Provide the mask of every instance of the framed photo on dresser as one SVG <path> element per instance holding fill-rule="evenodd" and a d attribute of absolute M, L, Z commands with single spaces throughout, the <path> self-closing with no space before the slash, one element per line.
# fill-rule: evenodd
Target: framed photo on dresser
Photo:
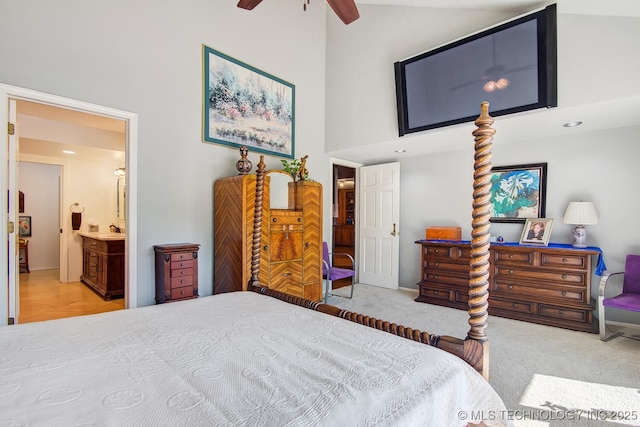
<path fill-rule="evenodd" d="M 554 219 L 550 218 L 529 218 L 525 222 L 520 240 L 520 244 L 531 244 L 547 246 L 549 242 Z"/>

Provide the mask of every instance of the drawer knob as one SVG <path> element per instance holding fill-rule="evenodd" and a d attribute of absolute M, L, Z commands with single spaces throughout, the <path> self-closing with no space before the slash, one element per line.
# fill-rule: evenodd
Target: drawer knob
<path fill-rule="evenodd" d="M 434 292 L 435 295 L 438 295 L 439 292 L 436 290 Z"/>
<path fill-rule="evenodd" d="M 278 221 L 278 219 L 274 217 L 273 219 L 272 217 L 272 220 L 274 223 Z"/>
<path fill-rule="evenodd" d="M 286 272 L 288 273 L 283 273 L 284 278 L 285 277 L 290 276 L 293 274 L 290 272 Z"/>
<path fill-rule="evenodd" d="M 513 285 L 509 284 L 508 287 L 508 289 L 513 289 Z"/>
<path fill-rule="evenodd" d="M 184 291 L 180 291 L 180 294 L 183 295 L 184 295 Z"/>
<path fill-rule="evenodd" d="M 513 254 L 509 254 L 509 258 L 512 259 L 513 258 Z"/>
<path fill-rule="evenodd" d="M 564 313 L 565 311 L 561 309 L 560 311 L 559 309 L 559 314 L 564 315 Z"/>
<path fill-rule="evenodd" d="M 562 296 L 566 296 L 567 294 L 567 292 L 566 291 L 562 291 L 561 294 Z"/>
<path fill-rule="evenodd" d="M 514 274 L 514 271 L 513 270 L 509 270 L 509 274 Z"/>
<path fill-rule="evenodd" d="M 184 283 L 184 280 L 181 279 L 179 282 L 182 284 Z"/>
<path fill-rule="evenodd" d="M 263 248 L 265 251 L 269 249 L 269 246 L 267 245 L 266 244 Z"/>
<path fill-rule="evenodd" d="M 563 262 L 567 262 L 568 260 L 565 256 L 562 260 Z"/>
<path fill-rule="evenodd" d="M 437 262 L 433 264 L 437 267 L 438 265 L 439 267 L 439 263 Z"/>
<path fill-rule="evenodd" d="M 562 276 L 562 279 L 567 279 L 567 274 L 562 274 L 561 278 Z"/>
<path fill-rule="evenodd" d="M 436 253 L 439 253 L 439 250 L 437 249 L 436 248 L 434 252 Z"/>
<path fill-rule="evenodd" d="M 516 303 L 514 303 L 512 304 L 513 308 L 517 308 L 518 306 L 518 304 Z"/>
<path fill-rule="evenodd" d="M 302 222 L 302 218 L 300 217 L 298 217 L 297 220 L 299 223 Z"/>
<path fill-rule="evenodd" d="M 436 279 L 437 280 L 439 276 L 438 275 L 434 275 L 434 279 Z"/>

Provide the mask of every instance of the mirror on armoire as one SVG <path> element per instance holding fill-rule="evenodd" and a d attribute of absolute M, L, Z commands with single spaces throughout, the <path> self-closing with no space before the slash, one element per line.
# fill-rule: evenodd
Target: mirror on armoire
<path fill-rule="evenodd" d="M 289 209 L 289 183 L 294 182 L 293 176 L 284 170 L 269 170 L 265 173 L 269 181 L 269 201 L 270 209 Z"/>

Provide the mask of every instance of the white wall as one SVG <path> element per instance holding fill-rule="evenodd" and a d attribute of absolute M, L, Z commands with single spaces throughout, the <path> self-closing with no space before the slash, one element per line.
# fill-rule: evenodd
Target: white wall
<path fill-rule="evenodd" d="M 31 217 L 32 232 L 30 237 L 25 237 L 29 242 L 29 267 L 30 271 L 59 268 L 60 247 L 59 242 L 59 210 L 60 178 L 61 170 L 60 166 L 26 162 L 20 162 L 18 169 L 18 189 L 24 193 L 25 201 L 25 212 L 18 215 Z"/>
<path fill-rule="evenodd" d="M 0 57 L 9 58 L 0 68 L 0 82 L 106 106 L 138 114 L 138 222 L 137 236 L 138 305 L 154 304 L 154 271 L 153 244 L 186 242 L 200 243 L 199 270 L 199 295 L 211 295 L 213 278 L 213 183 L 218 178 L 236 174 L 235 165 L 240 156 L 237 149 L 202 142 L 202 44 L 206 45 L 294 84 L 296 89 L 295 156 L 309 155 L 307 166 L 313 179 L 325 183 L 330 170 L 323 152 L 324 132 L 324 104 L 326 3 L 314 2 L 304 12 L 298 2 L 265 1 L 252 11 L 240 10 L 233 1 L 189 0 L 180 2 L 151 0 L 95 2 L 62 0 L 55 2 L 3 2 L 0 17 Z M 280 168 L 279 158 L 268 156 L 265 160 L 269 168 Z M 259 156 L 250 152 L 249 159 L 257 165 Z"/>

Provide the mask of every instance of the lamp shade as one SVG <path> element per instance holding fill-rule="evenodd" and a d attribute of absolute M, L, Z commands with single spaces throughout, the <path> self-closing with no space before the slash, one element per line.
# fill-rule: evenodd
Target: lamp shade
<path fill-rule="evenodd" d="M 592 225 L 598 223 L 598 217 L 594 206 L 592 202 L 570 202 L 566 210 L 563 221 L 565 224 L 584 225 Z"/>

